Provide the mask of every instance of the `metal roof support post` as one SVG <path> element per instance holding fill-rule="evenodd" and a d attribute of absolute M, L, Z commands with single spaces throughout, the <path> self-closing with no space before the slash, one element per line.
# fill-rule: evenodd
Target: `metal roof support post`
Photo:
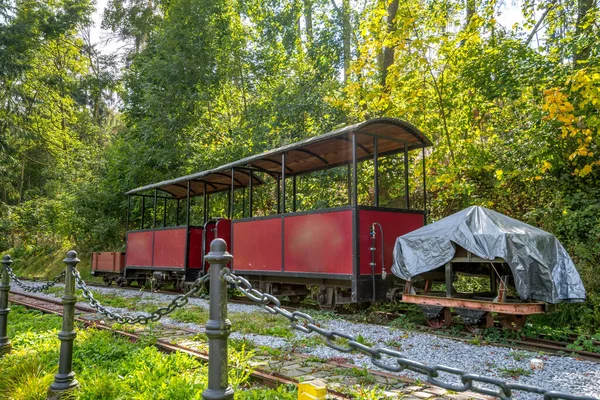
<path fill-rule="evenodd" d="M 234 192 L 235 186 L 234 188 L 235 180 L 234 175 L 235 171 L 233 167 L 231 170 L 231 184 L 229 200 L 229 207 L 228 218 L 231 219 L 233 218 L 234 210 Z"/>
<path fill-rule="evenodd" d="M 142 196 L 142 200 L 141 215 L 141 228 L 139 229 L 144 229 L 145 211 L 145 196 Z"/>
<path fill-rule="evenodd" d="M 286 211 L 286 174 L 285 169 L 286 157 L 286 153 L 282 153 L 282 172 L 281 177 L 282 185 L 281 183 L 282 201 L 282 206 L 281 210 L 284 215 Z"/>
<path fill-rule="evenodd" d="M 280 179 L 281 177 L 278 173 L 277 178 L 277 214 L 280 213 Z"/>
<path fill-rule="evenodd" d="M 348 200 L 348 205 L 351 205 L 352 203 L 352 197 L 351 170 L 351 163 L 348 163 L 347 166 L 347 180 Z"/>
<path fill-rule="evenodd" d="M 126 224 L 126 232 L 129 231 L 130 216 L 131 202 L 131 195 L 128 195 L 127 197 L 128 201 L 127 205 Z"/>
<path fill-rule="evenodd" d="M 191 203 L 190 196 L 190 181 L 188 181 L 187 184 L 186 203 L 187 212 L 186 213 L 186 224 L 189 228 L 191 219 L 190 218 Z"/>
<path fill-rule="evenodd" d="M 293 202 L 293 212 L 296 212 L 297 208 L 296 199 L 297 201 L 297 184 L 296 175 L 294 175 L 292 176 L 292 180 L 293 188 L 292 186 Z"/>
<path fill-rule="evenodd" d="M 374 156 L 373 154 L 374 168 L 374 206 L 379 208 L 379 180 L 378 157 L 378 138 L 373 136 Z"/>
<path fill-rule="evenodd" d="M 422 150 L 422 158 L 423 180 L 423 199 L 424 223 L 426 226 L 427 222 L 427 204 L 426 183 L 426 173 L 425 152 L 425 147 L 423 147 Z"/>
<path fill-rule="evenodd" d="M 155 189 L 154 192 L 154 197 L 153 206 L 154 210 L 153 215 L 153 228 L 156 228 L 157 216 L 157 189 Z"/>
<path fill-rule="evenodd" d="M 358 178 L 357 171 L 357 146 L 356 133 L 352 131 L 352 153 L 353 175 L 353 180 L 352 203 L 354 206 L 358 206 Z"/>
<path fill-rule="evenodd" d="M 409 188 L 409 174 L 408 153 L 408 148 L 406 143 L 404 143 L 404 164 L 405 186 L 405 209 L 410 210 Z"/>
<path fill-rule="evenodd" d="M 246 205 L 245 201 L 246 197 L 246 192 L 245 194 L 246 187 L 242 187 L 242 214 L 241 218 L 244 218 L 246 210 Z"/>
<path fill-rule="evenodd" d="M 253 209 L 253 179 L 254 175 L 253 170 L 250 170 L 249 173 L 249 213 L 248 217 L 252 217 Z"/>
<path fill-rule="evenodd" d="M 203 226 L 208 220 L 208 199 L 209 201 L 207 190 L 207 186 L 206 182 L 203 182 L 204 189 L 203 190 Z"/>

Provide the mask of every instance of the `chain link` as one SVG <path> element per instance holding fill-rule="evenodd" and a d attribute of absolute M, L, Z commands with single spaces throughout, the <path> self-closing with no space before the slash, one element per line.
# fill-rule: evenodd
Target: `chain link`
<path fill-rule="evenodd" d="M 146 315 L 132 316 L 124 316 L 114 312 L 105 307 L 97 300 L 96 300 L 77 270 L 73 268 L 72 273 L 76 280 L 77 287 L 83 291 L 82 295 L 93 308 L 99 313 L 110 319 L 122 324 L 146 324 L 160 320 L 163 316 L 168 315 L 176 309 L 184 307 L 189 301 L 189 297 L 201 291 L 205 282 L 209 279 L 208 273 L 202 277 L 197 279 L 193 284 L 191 288 L 187 293 L 178 296 L 173 299 L 168 306 L 156 310 Z"/>
<path fill-rule="evenodd" d="M 54 286 L 64 278 L 66 274 L 65 269 L 57 276 L 50 281 L 42 285 L 36 286 L 32 286 L 25 283 L 18 278 L 14 273 L 10 266 L 7 265 L 3 265 L 3 268 L 5 268 L 10 278 L 20 287 L 26 292 L 34 293 L 43 292 Z"/>
<path fill-rule="evenodd" d="M 499 379 L 468 373 L 459 369 L 441 365 L 429 366 L 419 362 L 408 359 L 398 352 L 390 349 L 379 347 L 370 347 L 358 342 L 357 338 L 344 333 L 325 329 L 318 326 L 314 318 L 307 314 L 299 311 L 292 312 L 282 309 L 280 301 L 275 297 L 269 294 L 262 293 L 254 288 L 247 279 L 234 274 L 226 267 L 221 275 L 224 280 L 234 286 L 248 298 L 270 313 L 281 315 L 289 319 L 293 328 L 308 334 L 317 333 L 325 338 L 325 342 L 329 347 L 345 353 L 360 352 L 370 357 L 372 364 L 384 370 L 397 373 L 406 370 L 415 372 L 426 376 L 426 381 L 436 386 L 449 390 L 460 392 L 471 391 L 504 399 L 511 399 L 514 392 L 529 392 L 543 395 L 544 400 L 558 399 L 577 400 L 594 400 L 594 397 L 580 396 L 557 392 L 533 386 L 514 383 L 508 383 Z M 445 381 L 440 378 L 440 372 L 447 376 L 455 376 L 452 382 Z M 494 389 L 483 387 L 477 383 L 491 385 Z"/>

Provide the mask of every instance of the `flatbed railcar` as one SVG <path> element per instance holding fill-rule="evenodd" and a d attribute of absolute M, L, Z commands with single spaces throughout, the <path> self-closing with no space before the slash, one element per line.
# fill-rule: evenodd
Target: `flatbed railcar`
<path fill-rule="evenodd" d="M 207 272 L 208 266 L 203 258 L 211 240 L 217 237 L 225 239 L 233 255 L 232 270 L 248 279 L 261 290 L 279 297 L 286 296 L 293 302 L 301 301 L 314 286 L 318 288 L 318 303 L 327 310 L 343 304 L 356 304 L 380 301 L 402 292 L 403 282 L 388 272 L 383 264 L 391 262 L 395 238 L 426 224 L 425 150 L 432 142 L 415 127 L 404 121 L 392 118 L 377 118 L 330 132 L 209 170 L 145 186 L 129 191 L 125 259 L 121 269 L 108 271 L 93 267 L 92 274 L 104 277 L 106 284 L 115 281 L 122 284 L 134 281 L 142 284 L 151 278 L 156 284 L 170 283 L 182 288 Z M 304 176 L 334 168 L 345 171 L 344 185 L 336 184 L 347 192 L 347 201 L 334 207 L 317 209 L 304 209 L 298 198 L 297 184 Z M 394 201 L 381 204 L 380 162 L 387 159 L 395 169 L 400 182 L 395 182 Z M 254 206 L 260 185 L 275 184 L 273 194 L 274 212 L 268 213 Z M 220 194 L 226 194 L 226 203 L 218 214 L 214 203 Z M 410 171 L 410 156 L 422 162 L 422 171 Z M 368 178 L 371 183 L 358 186 Z"/>

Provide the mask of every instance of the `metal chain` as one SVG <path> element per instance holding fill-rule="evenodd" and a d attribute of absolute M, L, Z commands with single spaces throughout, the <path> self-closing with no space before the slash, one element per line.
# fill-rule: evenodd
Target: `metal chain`
<path fill-rule="evenodd" d="M 201 291 L 205 282 L 209 279 L 208 273 L 202 277 L 197 279 L 193 284 L 191 288 L 187 293 L 175 297 L 167 307 L 160 308 L 146 315 L 132 316 L 124 316 L 111 311 L 94 298 L 93 294 L 88 288 L 77 270 L 73 268 L 72 273 L 76 280 L 77 287 L 83 291 L 82 295 L 93 308 L 99 313 L 110 319 L 122 324 L 137 324 L 135 323 L 146 324 L 158 321 L 164 316 L 169 314 L 177 308 L 184 307 L 189 301 L 189 297 Z"/>
<path fill-rule="evenodd" d="M 36 286 L 32 286 L 28 285 L 22 281 L 16 276 L 11 268 L 7 265 L 3 265 L 11 279 L 26 292 L 36 293 L 45 291 L 54 286 L 64 278 L 66 274 L 65 269 L 57 276 L 50 281 L 42 285 Z"/>
<path fill-rule="evenodd" d="M 426 375 L 426 382 L 442 388 L 458 392 L 471 391 L 504 399 L 511 399 L 514 392 L 529 392 L 543 395 L 544 400 L 557 399 L 580 400 L 594 400 L 594 397 L 580 396 L 562 393 L 524 384 L 508 383 L 499 379 L 468 373 L 459 369 L 441 365 L 429 366 L 422 363 L 405 358 L 402 354 L 394 350 L 380 347 L 370 347 L 358 342 L 356 337 L 340 332 L 324 329 L 318 326 L 314 318 L 307 314 L 299 311 L 291 312 L 281 308 L 281 302 L 273 295 L 262 293 L 251 286 L 248 280 L 232 273 L 229 269 L 224 268 L 221 275 L 223 279 L 234 286 L 248 298 L 270 313 L 281 315 L 289 319 L 293 328 L 307 334 L 317 333 L 325 338 L 325 343 L 330 347 L 341 352 L 348 353 L 356 351 L 370 356 L 371 363 L 382 369 L 396 373 L 407 370 Z M 453 383 L 445 382 L 440 379 L 440 372 L 460 378 L 460 383 Z M 476 385 L 477 382 L 494 386 L 498 389 L 493 390 Z"/>

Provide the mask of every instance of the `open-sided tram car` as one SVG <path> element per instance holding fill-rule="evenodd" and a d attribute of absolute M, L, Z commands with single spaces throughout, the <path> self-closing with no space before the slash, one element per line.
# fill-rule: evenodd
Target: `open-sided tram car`
<path fill-rule="evenodd" d="M 225 239 L 234 257 L 232 269 L 238 274 L 246 277 L 261 290 L 276 296 L 287 296 L 292 301 L 299 301 L 308 294 L 310 285 L 319 287 L 319 302 L 324 309 L 343 304 L 379 301 L 394 293 L 401 294 L 403 282 L 391 274 L 387 274 L 383 262 L 391 263 L 395 238 L 425 224 L 426 193 L 414 190 L 415 173 L 411 173 L 409 160 L 410 152 L 420 151 L 414 156 L 422 160 L 422 188 L 425 187 L 425 148 L 431 145 L 430 140 L 414 126 L 398 119 L 378 118 L 330 132 L 209 170 L 171 180 L 145 186 L 128 192 L 129 200 L 126 252 L 122 268 L 111 267 L 109 261 L 104 269 L 93 267 L 93 274 L 104 276 L 107 283 L 116 280 L 121 283 L 136 281 L 142 283 L 151 278 L 158 284 L 169 282 L 181 287 L 207 272 L 208 265 L 202 260 L 211 240 L 217 237 Z M 303 210 L 298 200 L 297 183 L 305 175 L 334 168 L 346 170 L 347 180 L 344 184 L 348 194 L 346 203 L 332 208 Z M 394 205 L 383 207 L 380 202 L 380 161 L 386 157 L 393 157 L 398 173 L 404 179 Z M 275 184 L 276 213 L 256 213 L 253 196 L 260 185 L 267 185 L 267 179 Z M 364 173 L 373 178 L 367 193 L 369 204 L 359 204 L 359 173 Z M 211 200 L 221 193 L 227 193 L 227 206 L 223 215 L 212 215 Z M 192 206 L 192 200 L 202 198 L 202 203 Z M 202 223 L 192 223 L 198 220 L 198 214 L 202 215 Z"/>

